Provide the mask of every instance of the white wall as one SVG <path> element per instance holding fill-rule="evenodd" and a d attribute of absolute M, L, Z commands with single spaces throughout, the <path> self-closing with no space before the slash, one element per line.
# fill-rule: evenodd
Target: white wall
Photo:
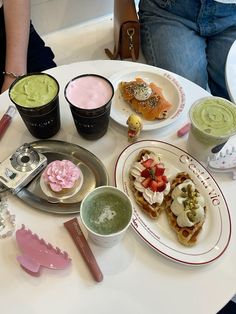
<path fill-rule="evenodd" d="M 112 14 L 113 10 L 113 0 L 31 0 L 31 12 L 33 23 L 40 34 L 45 34 L 61 29 L 85 22 L 89 20 L 107 15 Z M 136 5 L 140 1 L 135 0 Z"/>

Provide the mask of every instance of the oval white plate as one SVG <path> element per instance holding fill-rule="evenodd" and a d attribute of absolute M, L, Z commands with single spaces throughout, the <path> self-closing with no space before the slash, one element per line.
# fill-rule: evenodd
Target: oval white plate
<path fill-rule="evenodd" d="M 128 81 L 135 80 L 135 78 L 140 77 L 146 82 L 149 83 L 153 82 L 162 89 L 164 97 L 174 106 L 170 111 L 167 118 L 163 120 L 158 120 L 150 121 L 143 119 L 143 130 L 151 130 L 163 127 L 168 125 L 176 121 L 182 112 L 184 108 L 185 104 L 185 95 L 183 89 L 177 81 L 173 76 L 166 72 L 162 73 L 154 70 L 144 70 L 142 67 L 140 70 L 136 69 L 135 71 L 128 69 L 119 72 L 113 75 L 109 79 L 114 87 L 115 92 L 112 100 L 111 111 L 110 115 L 112 119 L 121 125 L 127 127 L 126 122 L 130 114 L 134 113 L 131 107 L 124 101 L 118 88 L 119 83 L 122 81 Z"/>
<path fill-rule="evenodd" d="M 170 144 L 159 141 L 151 141 L 143 140 L 130 145 L 121 153 L 116 163 L 115 176 L 115 182 L 117 187 L 128 194 L 133 202 L 134 209 L 134 213 L 132 221 L 132 226 L 142 239 L 155 250 L 165 256 L 177 262 L 192 265 L 200 265 L 209 263 L 215 260 L 221 256 L 227 248 L 231 235 L 231 223 L 229 211 L 224 197 L 218 185 L 211 175 L 202 165 L 186 152 Z M 204 196 L 206 203 L 206 220 L 200 233 L 197 244 L 192 247 L 185 247 L 178 242 L 175 232 L 169 226 L 165 212 L 163 212 L 157 220 L 153 220 L 143 213 L 135 201 L 129 183 L 129 171 L 131 166 L 141 149 L 146 149 L 154 151 L 161 159 L 164 163 L 168 177 L 172 177 L 179 172 L 186 171 L 194 181 L 200 193 Z"/>

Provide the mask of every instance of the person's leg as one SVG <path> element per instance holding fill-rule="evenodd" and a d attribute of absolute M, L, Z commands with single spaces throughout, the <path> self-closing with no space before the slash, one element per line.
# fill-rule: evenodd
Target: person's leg
<path fill-rule="evenodd" d="M 54 55 L 50 47 L 46 47 L 44 42 L 34 28 L 32 24 L 31 23 L 29 41 L 28 51 L 27 72 L 40 72 L 56 66 L 56 63 L 52 60 L 54 59 Z"/>
<path fill-rule="evenodd" d="M 141 39 L 142 49 L 145 57 L 148 64 L 163 68 L 178 74 L 194 82 L 204 88 L 206 88 L 208 79 L 206 53 L 205 55 L 206 44 L 205 39 L 198 35 L 197 31 L 194 28 L 194 20 L 198 18 L 196 13 L 193 17 L 193 20 L 188 20 L 176 14 L 180 14 L 181 10 L 181 5 L 174 1 L 144 1 L 145 5 L 140 5 Z M 196 7 L 196 12 L 198 12 L 200 8 Z M 188 15 L 190 13 L 186 12 L 184 14 Z M 162 8 L 159 7 L 162 2 Z M 194 11 L 194 8 L 190 9 Z"/>
<path fill-rule="evenodd" d="M 236 4 L 225 4 L 211 0 L 202 0 L 202 9 L 199 14 L 198 22 L 200 30 L 200 34 L 207 39 L 207 47 L 206 51 L 208 64 L 208 76 L 209 80 L 208 84 L 213 95 L 229 98 L 225 82 L 225 64 L 229 50 L 236 37 Z"/>
<path fill-rule="evenodd" d="M 208 41 L 207 50 L 208 68 L 209 78 L 209 86 L 211 91 L 213 95 L 222 97 L 230 99 L 227 91 L 225 79 L 225 65 L 228 53 L 231 46 L 236 39 L 236 27 L 231 27 L 220 33 L 216 35 L 211 37 Z"/>

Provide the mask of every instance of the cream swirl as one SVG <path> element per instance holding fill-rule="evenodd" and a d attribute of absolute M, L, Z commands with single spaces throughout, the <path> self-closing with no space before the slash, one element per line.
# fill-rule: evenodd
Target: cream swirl
<path fill-rule="evenodd" d="M 201 222 L 204 218 L 205 214 L 204 208 L 205 202 L 203 196 L 199 194 L 196 190 L 195 184 L 189 179 L 186 179 L 184 182 L 175 187 L 171 194 L 173 201 L 171 205 L 171 210 L 176 217 L 177 215 L 177 224 L 181 227 L 191 227 L 197 223 Z"/>
<path fill-rule="evenodd" d="M 50 187 L 54 192 L 59 192 L 63 189 L 69 189 L 73 187 L 76 181 L 80 178 L 81 174 L 81 172 L 79 168 L 69 160 L 56 160 L 48 164 L 48 165 L 42 175 L 42 176 L 45 181 Z"/>
<path fill-rule="evenodd" d="M 141 172 L 146 168 L 141 163 L 149 159 L 153 159 L 155 164 L 156 163 L 160 162 L 159 161 L 155 155 L 156 154 L 149 153 L 151 154 L 145 154 L 140 162 L 134 162 L 134 164 L 133 164 L 130 172 L 133 177 L 135 178 L 134 185 L 135 189 L 142 193 L 145 200 L 151 205 L 155 203 L 162 204 L 164 197 L 164 196 L 168 194 L 170 190 L 170 183 L 168 182 L 166 183 L 166 187 L 164 191 L 162 192 L 155 192 L 153 191 L 149 188 L 145 188 L 142 184 L 142 183 L 145 178 L 141 176 Z"/>

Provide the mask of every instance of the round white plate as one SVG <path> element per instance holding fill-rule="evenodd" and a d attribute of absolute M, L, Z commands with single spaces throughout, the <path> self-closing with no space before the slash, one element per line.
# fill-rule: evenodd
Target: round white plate
<path fill-rule="evenodd" d="M 134 213 L 132 221 L 132 226 L 142 239 L 155 250 L 165 256 L 177 262 L 192 265 L 201 265 L 209 263 L 220 257 L 226 249 L 230 240 L 231 234 L 231 223 L 229 211 L 224 197 L 218 185 L 209 172 L 196 160 L 186 152 L 170 144 L 159 141 L 151 141 L 143 140 L 130 145 L 121 153 L 116 163 L 115 176 L 115 182 L 117 187 L 127 193 L 130 197 L 133 203 L 134 209 Z M 169 225 L 165 212 L 162 212 L 160 216 L 157 220 L 153 220 L 143 213 L 135 201 L 129 183 L 129 173 L 131 166 L 141 149 L 146 149 L 154 151 L 164 163 L 166 169 L 167 177 L 173 177 L 179 172 L 183 171 L 188 172 L 198 189 L 205 199 L 206 203 L 206 220 L 199 235 L 198 241 L 194 247 L 186 247 L 179 243 L 176 235 Z"/>
<path fill-rule="evenodd" d="M 167 118 L 163 120 L 158 120 L 150 121 L 143 119 L 143 130 L 151 130 L 163 127 L 168 125 L 176 121 L 182 112 L 184 108 L 185 104 L 185 95 L 183 89 L 177 81 L 173 76 L 166 72 L 162 73 L 154 70 L 146 70 L 142 69 L 133 71 L 129 69 L 124 70 L 113 75 L 109 79 L 113 85 L 115 91 L 114 96 L 112 100 L 111 111 L 110 115 L 112 119 L 121 125 L 127 127 L 126 121 L 130 115 L 134 112 L 130 106 L 124 101 L 118 88 L 119 83 L 122 81 L 129 81 L 134 80 L 138 77 L 142 78 L 145 82 L 150 83 L 152 82 L 162 89 L 164 97 L 173 105 L 172 109 L 170 110 Z"/>

